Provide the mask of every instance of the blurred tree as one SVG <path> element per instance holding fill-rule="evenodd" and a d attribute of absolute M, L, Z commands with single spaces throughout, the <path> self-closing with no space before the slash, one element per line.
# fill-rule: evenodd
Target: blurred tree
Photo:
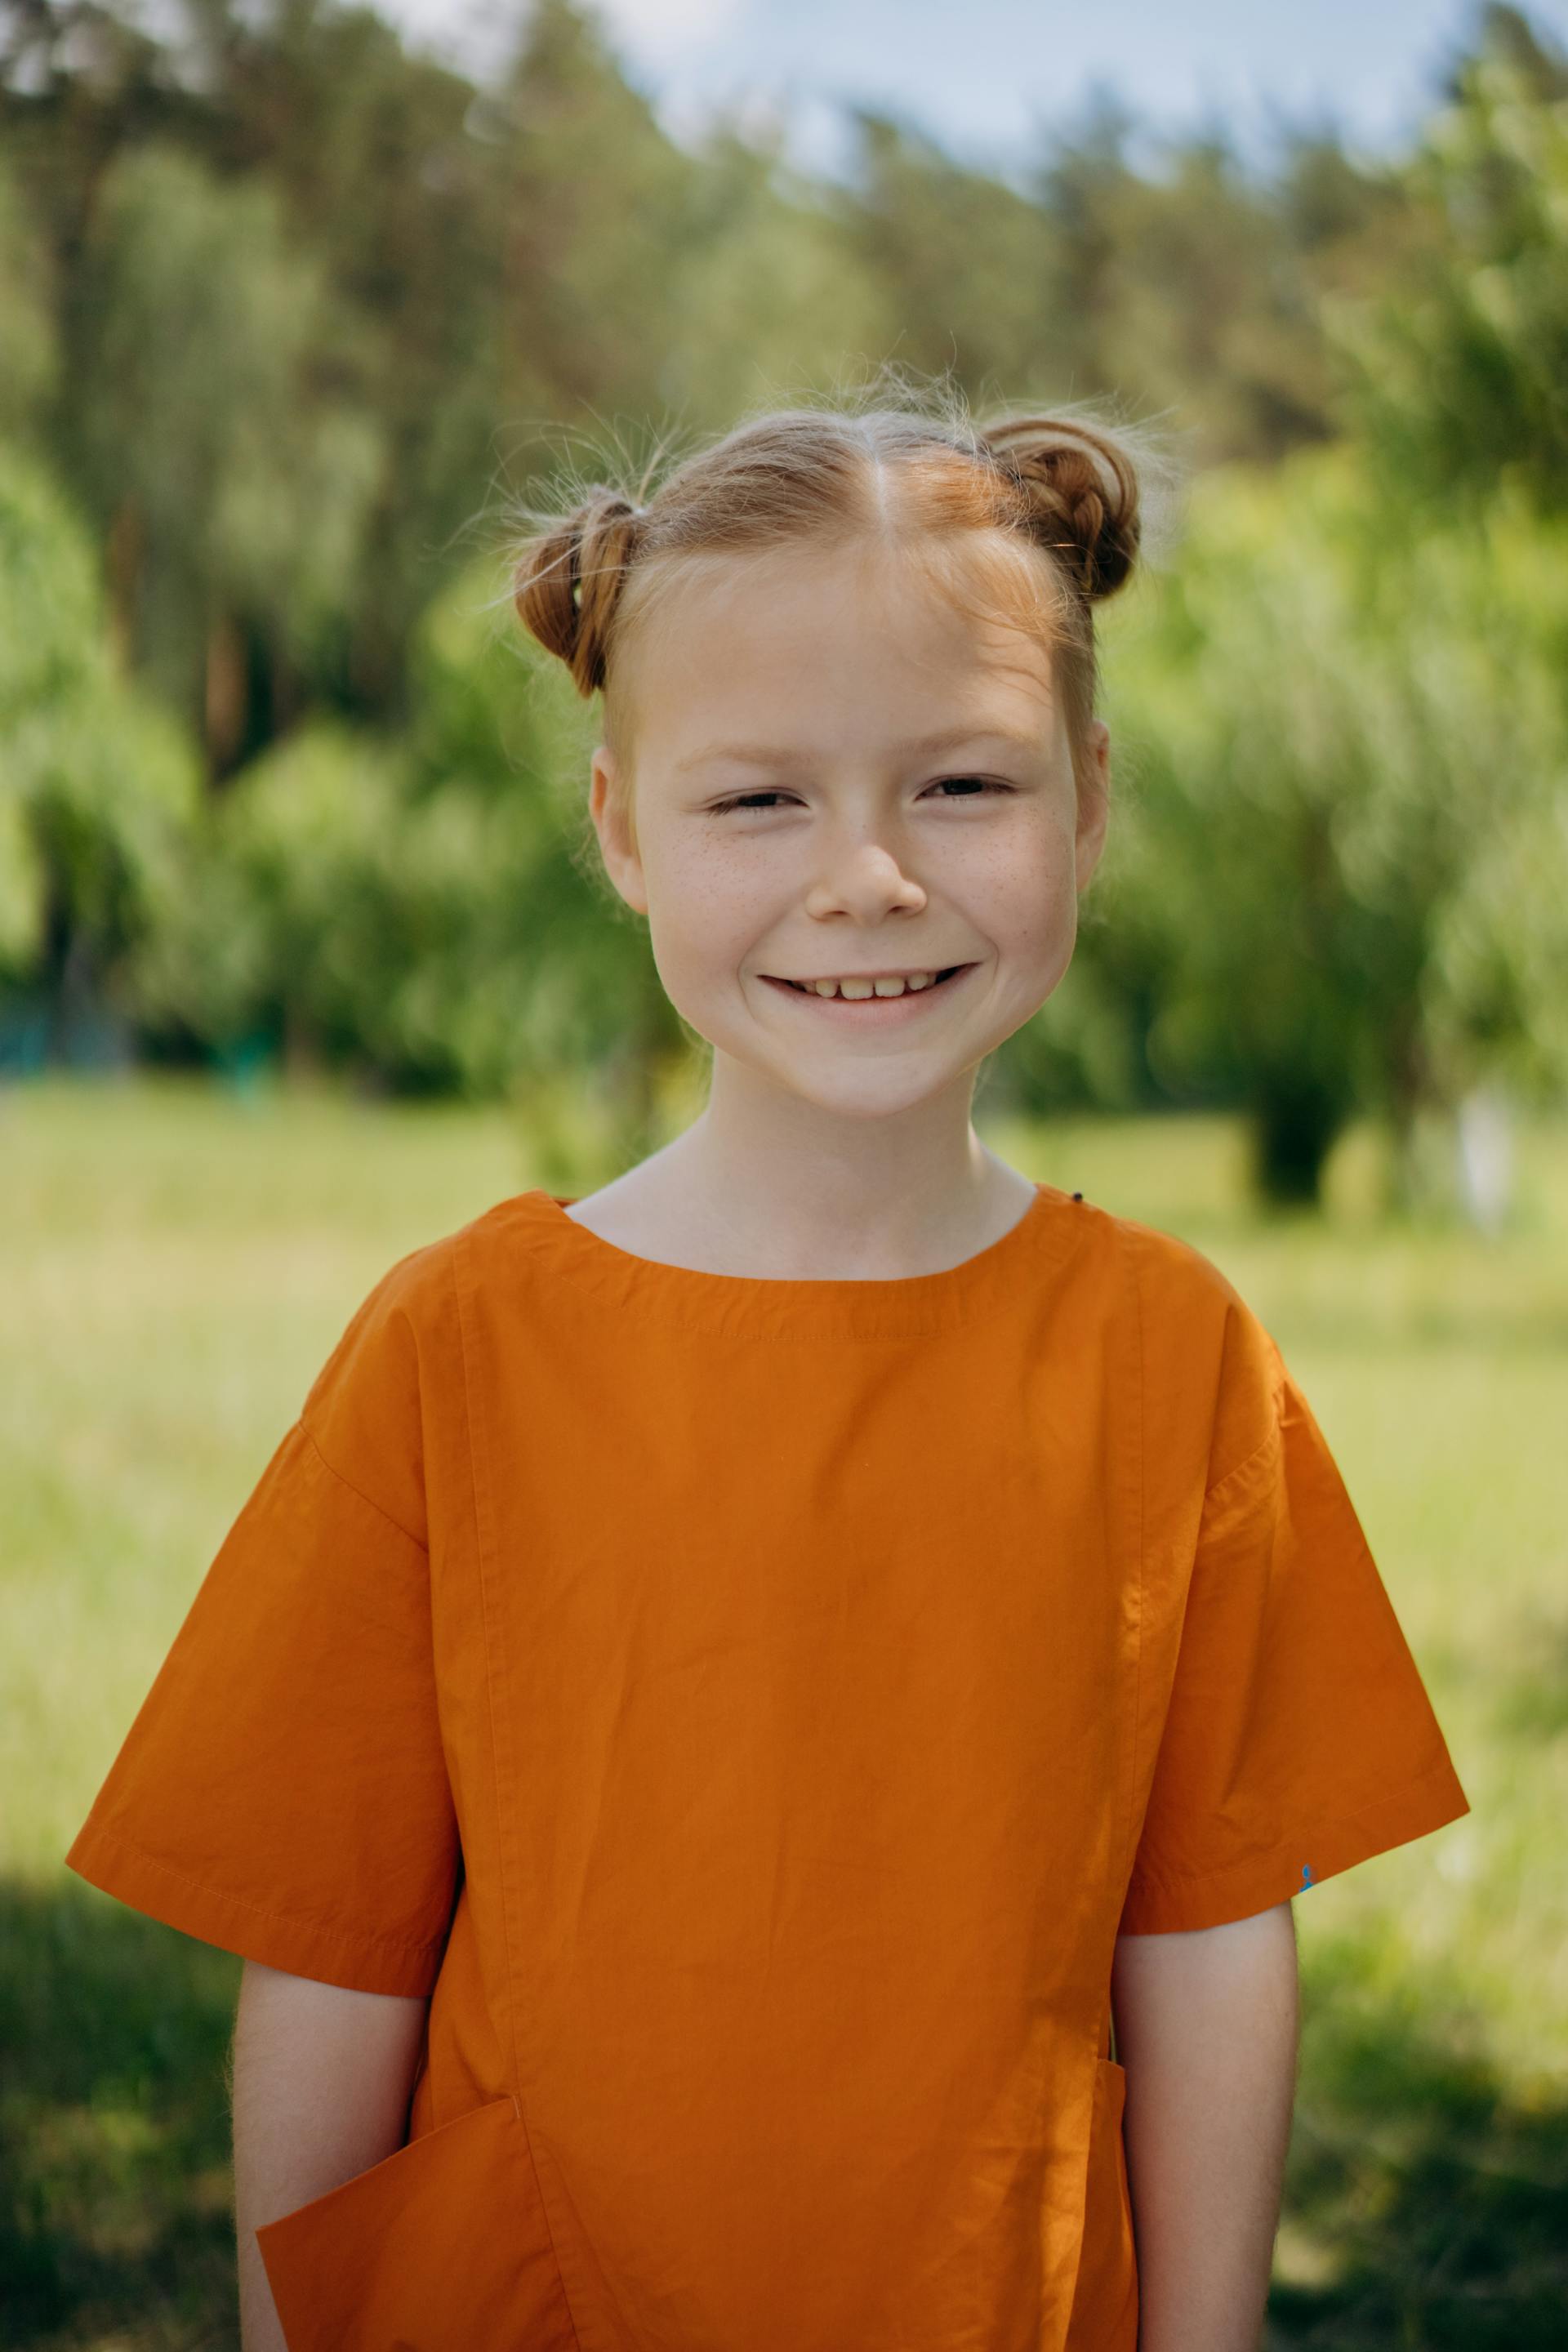
<path fill-rule="evenodd" d="M 885 348 L 908 366 L 931 373 L 952 373 L 960 383 L 1012 397 L 1066 389 L 1072 352 L 1057 349 L 1057 327 L 1047 298 L 1052 250 L 1048 224 L 1037 205 L 996 178 L 956 163 L 936 142 L 883 115 L 863 109 L 855 117 L 858 153 L 851 190 L 839 200 L 851 247 L 880 295 L 890 333 Z"/>
<path fill-rule="evenodd" d="M 1516 9 L 1493 5 L 1485 10 L 1478 48 L 1455 67 L 1447 103 L 1431 117 L 1405 178 L 1421 237 L 1406 245 L 1402 268 L 1371 287 L 1330 296 L 1324 312 L 1343 373 L 1345 422 L 1374 451 L 1381 478 L 1437 515 L 1479 511 L 1500 486 L 1515 481 L 1544 509 L 1568 509 L 1568 57 L 1548 47 Z"/>
<path fill-rule="evenodd" d="M 58 391 L 60 363 L 53 286 L 45 246 L 4 156 L 0 154 L 0 434 L 8 443 L 40 442 L 42 419 Z"/>
<path fill-rule="evenodd" d="M 1099 356 L 1099 373 L 1143 406 L 1172 414 L 1186 428 L 1198 463 L 1240 458 L 1270 462 L 1300 444 L 1326 437 L 1328 383 L 1310 288 L 1284 234 L 1274 193 L 1244 173 L 1226 136 L 1218 131 L 1177 147 L 1163 181 L 1133 184 L 1119 251 L 1120 297 Z"/>
<path fill-rule="evenodd" d="M 153 19 L 132 8 L 0 0 L 0 133 L 46 234 L 69 317 L 84 316 L 76 293 L 115 161 L 152 148 L 181 153 L 208 174 L 204 186 L 271 192 L 271 243 L 314 281 L 310 333 L 298 357 L 309 374 L 309 406 L 372 422 L 380 456 L 364 505 L 352 578 L 312 640 L 305 667 L 253 617 L 237 619 L 251 668 L 252 735 L 285 729 L 307 703 L 393 719 L 401 705 L 407 631 L 454 562 L 449 550 L 481 499 L 504 406 L 500 378 L 500 179 L 492 147 L 470 130 L 471 82 L 403 47 L 396 30 L 370 9 L 320 0 L 174 0 Z M 100 389 L 89 337 L 66 371 L 52 425 L 60 463 L 73 470 L 93 437 Z M 133 512 L 106 524 L 116 578 L 141 572 L 147 536 Z M 192 611 L 185 630 L 195 641 L 164 656 L 195 677 L 205 670 L 206 616 Z"/>
<path fill-rule="evenodd" d="M 264 0 L 242 9 L 232 0 L 201 0 L 198 79 L 212 93 L 208 146 L 224 172 L 265 176 L 281 194 L 290 240 L 318 259 L 334 334 L 321 361 L 323 374 L 376 422 L 385 458 L 366 519 L 359 560 L 336 619 L 337 669 L 321 697 L 346 713 L 394 723 L 405 708 L 407 645 L 420 613 L 467 551 L 458 543 L 482 499 L 510 397 L 505 383 L 503 275 L 507 196 L 505 149 L 471 81 L 428 56 L 405 50 L 395 26 L 371 9 L 320 0 Z M 528 21 L 524 0 L 514 0 L 520 26 Z"/>
<path fill-rule="evenodd" d="M 1568 956 L 1568 919 L 1537 892 L 1508 893 L 1552 832 L 1568 761 L 1568 709 L 1563 688 L 1568 593 L 1563 542 L 1519 512 L 1494 515 L 1485 537 L 1431 530 L 1394 542 L 1381 527 L 1376 492 L 1352 451 L 1298 456 L 1271 481 L 1243 472 L 1214 474 L 1194 492 L 1189 537 L 1174 572 L 1134 593 L 1117 644 L 1111 706 L 1133 784 L 1136 810 L 1107 865 L 1114 925 L 1162 971 L 1146 1051 L 1156 1078 L 1172 1093 L 1244 1101 L 1254 1111 L 1259 1186 L 1275 1200 L 1313 1200 L 1328 1149 L 1354 1110 L 1382 1115 L 1393 1125 L 1407 1181 L 1416 1120 L 1500 1065 L 1531 1066 L 1542 1086 L 1568 1080 L 1547 1042 L 1562 1031 L 1548 989 Z M 1501 943 L 1520 924 L 1530 946 L 1505 956 Z"/>
<path fill-rule="evenodd" d="M 1076 392 L 1110 385 L 1111 352 L 1123 299 L 1123 275 L 1131 238 L 1136 232 L 1141 191 L 1129 151 L 1136 120 L 1112 93 L 1097 88 L 1076 120 L 1069 118 L 1055 131 L 1035 169 L 1031 194 L 1051 229 L 1047 281 L 1041 296 Z"/>
<path fill-rule="evenodd" d="M 658 392 L 662 405 L 685 429 L 722 430 L 746 409 L 843 382 L 898 341 L 898 329 L 886 289 L 838 200 L 784 163 L 782 125 L 743 138 L 731 123 L 712 128 L 700 150 L 702 169 L 694 191 L 691 236 L 672 295 Z"/>
<path fill-rule="evenodd" d="M 625 1147 L 645 1149 L 662 1066 L 686 1055 L 680 1024 L 658 985 L 645 931 L 600 874 L 585 813 L 589 720 L 563 670 L 522 641 L 489 565 L 460 575 L 426 614 L 415 646 L 410 724 L 395 738 L 313 720 L 254 761 L 204 817 L 191 877 L 140 961 L 138 981 L 150 1020 L 219 1051 L 258 1039 L 395 1089 L 552 1098 L 563 1081 L 601 1090 Z"/>
<path fill-rule="evenodd" d="M 700 166 L 663 133 L 647 100 L 628 84 L 592 16 L 568 0 L 535 0 L 512 63 L 478 103 L 478 122 L 499 143 L 502 175 L 502 303 L 507 396 L 538 419 L 645 415 L 668 352 L 671 300 L 696 219 Z"/>
<path fill-rule="evenodd" d="M 1187 438 L 1196 465 L 1243 459 L 1267 463 L 1331 433 L 1331 384 L 1318 312 L 1318 291 L 1392 233 L 1403 200 L 1347 155 L 1336 131 L 1281 129 L 1272 176 L 1244 169 L 1223 126 L 1158 144 L 1158 168 L 1140 172 L 1131 159 L 1137 118 L 1103 92 L 1054 137 L 1031 184 L 1051 229 L 1052 265 L 1044 309 L 1080 389 L 1115 389 L 1137 412 L 1165 415 Z"/>
<path fill-rule="evenodd" d="M 1396 158 L 1379 163 L 1350 156 L 1334 124 L 1286 124 L 1280 127 L 1275 203 L 1289 248 L 1298 255 L 1317 304 L 1329 292 L 1359 292 L 1397 282 L 1408 255 L 1420 247 L 1426 234 Z"/>
<path fill-rule="evenodd" d="M 110 1022 L 126 1024 L 137 1010 L 132 977 L 136 951 L 155 925 L 175 877 L 196 803 L 197 772 L 192 750 L 166 713 L 121 676 L 110 647 L 89 535 L 34 458 L 0 443 L 0 1003 L 42 1005 L 57 1052 L 74 1051 L 79 1034 Z"/>
<path fill-rule="evenodd" d="M 1103 91 L 1052 134 L 1039 161 L 1017 186 L 956 162 L 931 140 L 868 110 L 857 116 L 860 149 L 848 215 L 858 247 L 889 302 L 901 357 L 925 370 L 952 369 L 966 387 L 1050 399 L 1115 394 L 1133 411 L 1168 415 L 1189 436 L 1196 462 L 1276 458 L 1290 448 L 1329 436 L 1333 385 L 1317 312 L 1318 287 L 1347 276 L 1398 218 L 1405 201 L 1395 182 L 1354 165 L 1331 131 L 1283 136 L 1276 179 L 1247 173 L 1221 130 L 1164 144 L 1162 170 L 1146 173 L 1131 161 L 1136 118 Z"/>
<path fill-rule="evenodd" d="M 260 182 L 219 182 L 184 153 L 150 146 L 121 157 L 107 173 L 73 289 L 73 347 L 96 391 L 79 415 L 79 481 L 111 541 L 121 625 L 142 664 L 200 729 L 214 775 L 223 777 L 271 730 L 269 652 L 307 675 L 348 593 L 385 456 L 375 418 L 339 394 L 333 370 L 370 366 L 330 313 L 319 264 L 286 242 L 276 192 Z"/>
<path fill-rule="evenodd" d="M 1555 1108 L 1568 1088 L 1568 517 L 1542 520 L 1518 497 L 1495 502 L 1481 531 L 1443 534 L 1419 551 L 1422 602 L 1412 617 L 1438 607 L 1429 660 L 1437 677 L 1455 662 L 1489 705 L 1491 723 L 1475 747 L 1470 787 L 1479 803 L 1473 849 L 1436 917 L 1422 1008 L 1426 1045 L 1441 1100 L 1450 1105 L 1481 1087 Z"/>

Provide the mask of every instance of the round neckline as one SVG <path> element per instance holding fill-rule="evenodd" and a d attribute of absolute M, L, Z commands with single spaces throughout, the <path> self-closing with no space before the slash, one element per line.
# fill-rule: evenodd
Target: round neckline
<path fill-rule="evenodd" d="M 1035 1260 L 1055 1261 L 1072 1246 L 1087 1212 L 1058 1189 L 1036 1180 L 1033 1198 L 1009 1229 L 982 1250 L 947 1268 L 901 1277 L 783 1277 L 717 1273 L 643 1256 L 621 1247 L 565 1213 L 581 1195 L 556 1195 L 542 1186 L 515 1196 L 511 1205 L 534 1247 L 558 1275 L 622 1310 L 689 1328 L 716 1329 L 734 1337 L 809 1335 L 868 1338 L 900 1337 L 951 1329 L 997 1309 L 1019 1296 L 1020 1276 Z"/>

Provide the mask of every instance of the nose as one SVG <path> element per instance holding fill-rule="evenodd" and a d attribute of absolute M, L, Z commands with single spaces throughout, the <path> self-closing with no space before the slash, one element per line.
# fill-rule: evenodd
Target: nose
<path fill-rule="evenodd" d="M 927 894 L 915 877 L 907 872 L 888 843 L 864 836 L 842 843 L 829 851 L 805 902 L 808 914 L 825 919 L 841 912 L 864 924 L 872 924 L 894 910 L 923 908 Z"/>

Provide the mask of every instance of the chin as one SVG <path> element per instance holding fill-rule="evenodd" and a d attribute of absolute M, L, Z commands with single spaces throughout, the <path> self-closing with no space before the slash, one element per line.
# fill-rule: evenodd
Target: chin
<path fill-rule="evenodd" d="M 948 1089 L 955 1074 L 949 1070 L 934 1071 L 923 1081 L 914 1078 L 878 1085 L 872 1073 L 863 1067 L 814 1078 L 813 1073 L 773 1073 L 791 1093 L 820 1110 L 852 1120 L 876 1120 L 910 1111 Z"/>

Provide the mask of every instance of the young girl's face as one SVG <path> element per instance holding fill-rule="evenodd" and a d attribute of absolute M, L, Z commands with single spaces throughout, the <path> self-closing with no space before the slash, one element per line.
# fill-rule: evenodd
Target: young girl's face
<path fill-rule="evenodd" d="M 1106 732 L 1096 721 L 1084 791 L 1078 791 L 1047 650 L 1015 626 L 961 609 L 895 551 L 875 544 L 700 561 L 681 574 L 629 635 L 626 687 L 637 844 L 613 813 L 611 753 L 595 752 L 591 805 L 608 871 L 625 899 L 647 915 L 659 978 L 679 1012 L 716 1050 L 818 1107 L 862 1118 L 904 1110 L 955 1082 L 1032 1016 L 1063 978 L 1075 943 L 1077 898 L 1099 859 L 1106 821 Z M 897 997 L 826 999 L 799 983 L 946 972 L 954 975 Z M 972 557 L 969 604 L 984 610 L 984 548 Z"/>

